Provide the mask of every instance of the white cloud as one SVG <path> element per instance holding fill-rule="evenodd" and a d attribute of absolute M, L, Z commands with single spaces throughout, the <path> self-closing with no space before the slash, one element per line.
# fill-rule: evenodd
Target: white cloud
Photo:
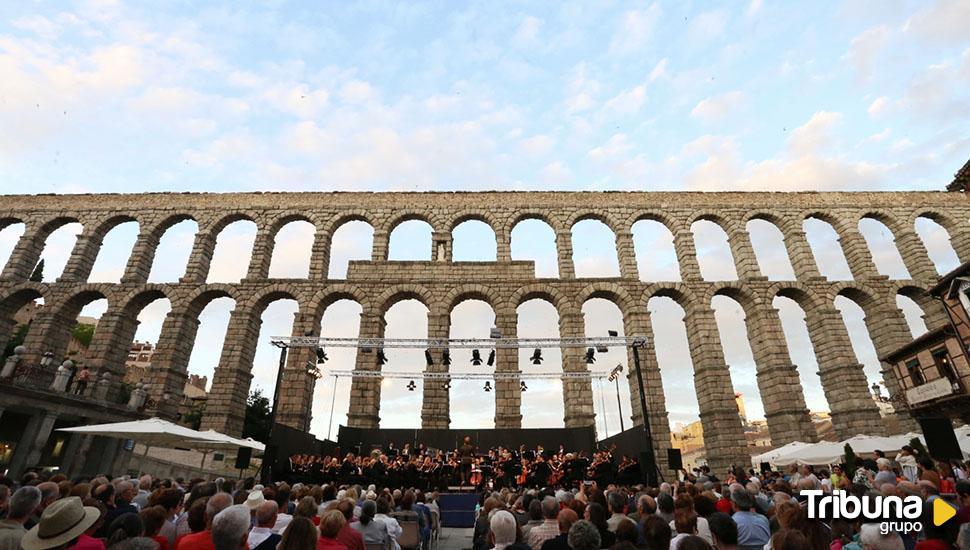
<path fill-rule="evenodd" d="M 666 68 L 668 63 L 666 56 L 658 62 L 651 71 L 649 75 L 649 81 L 654 82 L 659 79 L 667 76 Z"/>
<path fill-rule="evenodd" d="M 533 16 L 525 16 L 519 26 L 513 38 L 513 43 L 520 47 L 532 46 L 538 43 L 538 35 L 544 23 L 543 19 Z"/>
<path fill-rule="evenodd" d="M 910 33 L 928 42 L 959 45 L 967 44 L 968 21 L 970 21 L 970 3 L 965 0 L 936 0 L 938 1 L 925 3 L 926 8 L 910 17 L 903 26 L 905 32 Z"/>
<path fill-rule="evenodd" d="M 854 67 L 858 75 L 864 79 L 868 79 L 880 54 L 890 39 L 891 31 L 887 25 L 870 28 L 857 36 L 852 41 L 845 55 L 845 59 Z"/>
<path fill-rule="evenodd" d="M 789 142 L 789 147 L 792 152 L 799 155 L 817 152 L 828 148 L 834 145 L 834 129 L 841 122 L 842 114 L 833 112 L 820 111 L 813 114 L 811 118 L 803 125 L 793 130 Z"/>
<path fill-rule="evenodd" d="M 763 0 L 751 0 L 749 3 L 746 14 L 750 17 L 759 13 L 763 5 Z"/>
<path fill-rule="evenodd" d="M 605 103 L 604 110 L 610 113 L 619 114 L 634 114 L 638 112 L 646 100 L 646 93 L 644 85 L 639 85 L 630 89 L 622 91 Z"/>
<path fill-rule="evenodd" d="M 644 10 L 631 10 L 624 13 L 621 17 L 618 28 L 611 41 L 609 51 L 614 54 L 623 54 L 641 51 L 649 42 L 656 26 L 662 14 L 662 9 L 659 3 L 655 2 Z"/>
<path fill-rule="evenodd" d="M 544 166 L 541 172 L 540 177 L 545 184 L 562 185 L 572 182 L 573 178 L 572 171 L 561 162 L 555 161 Z"/>
<path fill-rule="evenodd" d="M 709 41 L 720 36 L 723 33 L 728 21 L 728 15 L 726 11 L 722 10 L 714 10 L 699 14 L 691 21 L 690 32 L 693 41 Z"/>
<path fill-rule="evenodd" d="M 742 92 L 738 91 L 731 91 L 719 95 L 706 98 L 697 103 L 691 111 L 690 116 L 694 118 L 698 118 L 708 122 L 713 122 L 724 118 L 740 106 L 744 98 Z"/>
<path fill-rule="evenodd" d="M 872 118 L 876 118 L 884 114 L 890 106 L 891 103 L 888 97 L 884 96 L 880 96 L 873 101 L 868 108 L 867 111 Z"/>
<path fill-rule="evenodd" d="M 521 140 L 520 144 L 524 152 L 530 156 L 534 157 L 543 155 L 549 152 L 555 144 L 555 140 L 548 135 L 540 134 Z"/>

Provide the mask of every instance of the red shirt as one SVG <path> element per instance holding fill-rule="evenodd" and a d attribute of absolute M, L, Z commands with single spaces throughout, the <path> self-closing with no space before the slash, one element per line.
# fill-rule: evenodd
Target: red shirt
<path fill-rule="evenodd" d="M 69 550 L 105 550 L 105 543 L 100 539 L 92 537 L 86 534 L 82 534 L 78 539 L 76 545 L 71 546 Z"/>
<path fill-rule="evenodd" d="M 320 537 L 318 540 L 317 550 L 347 550 L 347 548 L 342 544 L 335 539 Z"/>
<path fill-rule="evenodd" d="M 183 536 L 176 541 L 175 550 L 215 550 L 212 538 L 211 530 L 206 530 L 201 532 Z"/>
<path fill-rule="evenodd" d="M 722 498 L 717 501 L 715 506 L 717 511 L 730 515 L 732 514 L 733 510 L 732 505 L 730 499 Z"/>
<path fill-rule="evenodd" d="M 336 536 L 336 541 L 346 547 L 347 550 L 366 550 L 362 535 L 359 531 L 351 527 L 351 523 L 347 523 Z"/>
<path fill-rule="evenodd" d="M 150 538 L 157 542 L 159 546 L 159 550 L 168 550 L 168 538 L 160 535 L 157 535 Z"/>

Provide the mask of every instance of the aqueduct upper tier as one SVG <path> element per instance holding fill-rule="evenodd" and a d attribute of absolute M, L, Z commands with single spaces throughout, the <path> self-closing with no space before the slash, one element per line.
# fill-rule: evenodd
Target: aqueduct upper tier
<path fill-rule="evenodd" d="M 106 298 L 109 305 L 98 326 L 87 363 L 97 376 L 108 371 L 117 385 L 142 307 L 163 296 L 172 302 L 155 354 L 151 391 L 159 416 L 175 416 L 175 399 L 183 385 L 201 310 L 213 299 L 226 296 L 236 300 L 207 407 L 203 426 L 240 434 L 262 311 L 275 299 L 288 298 L 299 302 L 293 335 L 318 334 L 323 311 L 336 300 L 350 298 L 362 305 L 361 336 L 383 336 L 383 313 L 399 299 L 416 298 L 428 308 L 429 337 L 448 337 L 450 309 L 470 297 L 488 302 L 503 334 L 516 334 L 516 307 L 539 296 L 556 306 L 561 336 L 583 336 L 582 303 L 593 297 L 610 299 L 622 310 L 625 334 L 653 336 L 647 300 L 658 295 L 673 298 L 683 307 L 708 458 L 715 467 L 745 462 L 745 441 L 711 303 L 715 295 L 729 295 L 743 307 L 772 443 L 815 440 L 797 371 L 792 364 L 772 299 L 781 294 L 802 306 L 836 430 L 841 435 L 882 431 L 880 417 L 833 299 L 842 294 L 863 307 L 877 353 L 881 356 L 912 338 L 894 297 L 902 292 L 922 305 L 928 324 L 942 320 L 943 310 L 920 295 L 938 276 L 913 223 L 927 217 L 945 228 L 961 262 L 970 261 L 970 204 L 963 194 L 938 192 L 832 193 L 531 192 L 399 193 L 261 193 L 1 196 L 0 228 L 20 222 L 26 227 L 0 276 L 0 331 L 4 343 L 12 331 L 14 314 L 25 304 L 42 296 L 45 305 L 29 328 L 24 344 L 35 357 L 47 350 L 63 355 L 77 313 L 91 300 Z M 588 218 L 602 221 L 613 231 L 621 276 L 608 278 L 576 278 L 573 263 L 571 226 Z M 632 233 L 633 224 L 643 219 L 661 222 L 672 233 L 681 282 L 640 281 Z M 258 227 L 247 276 L 238 283 L 206 284 L 217 236 L 230 222 L 252 220 Z M 315 227 L 308 279 L 273 279 L 268 275 L 277 231 L 294 220 L 305 220 Z M 531 262 L 512 261 L 511 234 L 517 222 L 536 217 L 554 230 L 559 278 L 537 278 Z M 160 237 L 174 224 L 192 218 L 199 226 L 183 278 L 168 284 L 147 283 Z M 726 232 L 738 279 L 712 282 L 701 277 L 691 226 L 696 220 L 714 221 Z M 140 232 L 119 283 L 87 282 L 106 232 L 127 221 L 137 221 Z M 313 381 L 303 373 L 309 350 L 291 354 L 284 375 L 279 421 L 301 429 L 309 427 Z M 746 224 L 755 219 L 767 220 L 780 230 L 796 279 L 774 282 L 761 275 Z M 352 262 L 345 279 L 327 279 L 333 236 L 342 223 L 365 220 L 374 229 L 371 261 Z M 802 224 L 814 217 L 835 228 L 853 279 L 833 282 L 821 276 Z M 62 276 L 50 283 L 28 281 L 50 234 L 64 224 L 78 222 L 83 226 Z M 496 262 L 452 262 L 452 229 L 466 220 L 481 220 L 495 231 Z M 872 217 L 889 228 L 910 276 L 892 281 L 878 272 L 858 223 Z M 414 219 L 426 220 L 433 228 L 430 261 L 388 262 L 389 236 L 397 224 Z M 669 442 L 669 425 L 656 355 L 651 351 L 642 355 L 650 421 L 661 459 Z M 377 427 L 380 417 L 380 379 L 354 378 L 348 423 L 362 427 Z M 595 423 L 590 381 L 572 378 L 563 381 L 565 426 L 586 426 Z M 519 382 L 504 378 L 496 383 L 496 427 L 517 427 L 521 423 Z M 425 428 L 449 426 L 448 388 L 425 387 L 421 419 Z M 495 368 L 499 372 L 522 373 L 515 350 L 499 350 Z M 563 349 L 564 372 L 587 370 L 582 350 Z M 380 370 L 374 354 L 358 354 L 356 369 Z M 635 376 L 630 379 L 634 422 L 642 422 Z M 887 388 L 896 394 L 896 380 L 886 379 Z"/>

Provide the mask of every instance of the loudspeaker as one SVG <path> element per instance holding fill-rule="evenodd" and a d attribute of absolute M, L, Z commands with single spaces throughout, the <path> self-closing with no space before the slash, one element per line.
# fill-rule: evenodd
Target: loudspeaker
<path fill-rule="evenodd" d="M 953 428 L 951 420 L 944 418 L 924 418 L 919 420 L 929 454 L 935 459 L 939 460 L 962 459 L 962 453 L 955 434 Z"/>
<path fill-rule="evenodd" d="M 248 447 L 240 447 L 238 451 L 235 464 L 235 468 L 241 470 L 249 468 L 252 452 L 252 448 Z"/>
<path fill-rule="evenodd" d="M 675 470 L 679 470 L 683 468 L 683 464 L 682 460 L 681 449 L 669 448 L 667 450 L 668 463 L 671 469 Z"/>
<path fill-rule="evenodd" d="M 272 481 L 272 473 L 275 466 L 277 451 L 277 446 L 271 443 L 266 445 L 263 455 L 261 467 L 261 482 L 265 485 Z"/>
<path fill-rule="evenodd" d="M 641 472 L 641 479 L 645 481 L 647 485 L 654 487 L 658 487 L 657 468 L 653 454 L 645 451 L 639 452 L 639 464 Z"/>

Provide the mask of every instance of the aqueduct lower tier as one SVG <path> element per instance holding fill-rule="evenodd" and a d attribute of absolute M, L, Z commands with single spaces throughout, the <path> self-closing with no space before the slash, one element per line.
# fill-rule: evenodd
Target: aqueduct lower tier
<path fill-rule="evenodd" d="M 0 345 L 10 336 L 17 310 L 40 296 L 45 302 L 24 340 L 34 362 L 44 350 L 63 355 L 78 311 L 93 299 L 106 298 L 109 304 L 89 350 L 88 366 L 98 376 L 109 371 L 118 385 L 141 308 L 160 297 L 171 301 L 152 365 L 151 395 L 160 416 L 174 417 L 202 309 L 214 298 L 231 297 L 236 301 L 204 417 L 204 427 L 241 434 L 262 310 L 275 299 L 291 298 L 299 304 L 293 335 L 318 334 L 324 309 L 339 299 L 350 298 L 362 305 L 360 336 L 382 336 L 384 312 L 399 299 L 416 298 L 428 306 L 429 337 L 448 337 L 451 309 L 465 299 L 483 299 L 495 310 L 497 327 L 506 335 L 516 335 L 516 306 L 536 296 L 550 301 L 559 312 L 561 336 L 583 336 L 582 303 L 593 297 L 610 299 L 622 310 L 625 334 L 653 336 L 647 302 L 654 296 L 672 297 L 683 307 L 708 457 L 714 467 L 746 462 L 745 441 L 710 299 L 717 294 L 729 295 L 743 306 L 772 443 L 815 440 L 815 433 L 772 299 L 779 295 L 794 299 L 803 309 L 836 431 L 843 436 L 884 430 L 834 299 L 844 294 L 862 305 L 879 356 L 912 339 L 894 296 L 907 293 L 923 307 L 929 327 L 944 321 L 942 309 L 919 295 L 936 280 L 936 271 L 913 225 L 917 217 L 928 217 L 945 227 L 960 261 L 970 261 L 970 204 L 962 194 L 935 192 L 865 193 L 786 193 L 484 192 L 480 193 L 287 193 L 0 196 L 0 228 L 22 222 L 26 227 L 0 277 Z M 591 218 L 600 220 L 614 231 L 620 278 L 575 278 L 570 230 L 576 222 Z M 672 232 L 682 282 L 640 282 L 631 227 L 641 219 L 660 221 Z M 236 284 L 206 284 L 217 235 L 227 224 L 251 219 L 258 227 L 247 276 Z M 316 227 L 308 279 L 270 279 L 269 270 L 276 232 L 293 220 L 306 220 Z M 544 220 L 555 232 L 560 277 L 537 279 L 532 262 L 511 260 L 511 231 L 519 221 L 532 218 Z M 147 283 L 159 238 L 170 226 L 191 218 L 199 225 L 184 277 L 170 285 Z M 690 224 L 700 219 L 713 221 L 725 230 L 738 274 L 736 281 L 702 280 Z M 279 421 L 305 431 L 310 423 L 313 382 L 303 371 L 311 350 L 291 352 L 283 377 Z M 137 220 L 140 232 L 119 284 L 87 283 L 104 236 L 116 225 Z M 745 223 L 761 218 L 778 226 L 797 279 L 772 282 L 761 275 Z M 332 236 L 345 221 L 364 220 L 374 228 L 372 260 L 351 263 L 345 280 L 327 279 Z M 833 282 L 821 277 L 802 225 L 810 216 L 830 223 L 837 232 L 854 280 Z M 857 222 L 868 217 L 882 221 L 892 233 L 911 279 L 894 281 L 878 273 Z M 72 221 L 84 225 L 62 276 L 51 284 L 28 281 L 51 232 Z M 496 235 L 497 262 L 451 262 L 452 229 L 470 218 L 488 223 Z M 388 262 L 389 235 L 397 224 L 422 218 L 433 227 L 431 262 Z M 669 428 L 658 363 L 652 348 L 642 354 L 650 422 L 661 461 L 669 444 Z M 380 378 L 354 378 L 348 424 L 360 427 L 379 426 Z M 566 427 L 594 425 L 591 382 L 571 377 L 562 384 Z M 495 427 L 518 427 L 521 423 L 519 382 L 512 377 L 496 382 Z M 449 427 L 448 390 L 435 384 L 425 386 L 421 419 L 425 428 Z M 564 372 L 586 371 L 583 349 L 562 349 Z M 497 372 L 521 373 L 516 350 L 498 350 Z M 643 422 L 635 376 L 629 377 L 634 423 Z M 358 354 L 356 369 L 380 370 L 375 354 Z M 897 381 L 884 371 L 890 393 L 898 393 Z"/>

